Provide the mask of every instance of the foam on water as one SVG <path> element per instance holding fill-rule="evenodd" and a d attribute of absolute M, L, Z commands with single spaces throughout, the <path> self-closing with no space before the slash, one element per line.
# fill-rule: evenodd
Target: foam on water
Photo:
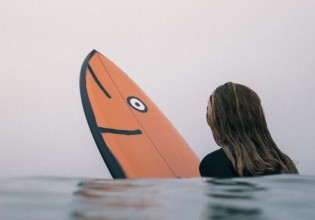
<path fill-rule="evenodd" d="M 24 220 L 37 219 L 149 219 L 250 219 L 315 219 L 315 178 L 295 175 L 275 175 L 262 177 L 225 179 L 198 178 L 188 179 L 146 179 L 124 180 L 88 179 L 80 178 L 74 179 L 68 178 L 40 177 L 26 178 L 4 179 L 0 181 L 0 219 Z"/>

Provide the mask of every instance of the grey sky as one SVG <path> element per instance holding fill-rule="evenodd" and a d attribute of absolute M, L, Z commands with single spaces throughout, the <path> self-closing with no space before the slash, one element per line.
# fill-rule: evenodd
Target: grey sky
<path fill-rule="evenodd" d="M 0 135 L 0 177 L 48 175 L 90 177 L 110 177 L 99 154 L 87 124 L 81 104 L 79 89 L 79 72 L 85 56 L 93 49 L 97 49 L 125 71 L 154 101 L 179 131 L 200 158 L 218 148 L 213 141 L 210 130 L 205 121 L 205 112 L 208 96 L 216 87 L 228 81 L 233 81 L 247 85 L 256 91 L 261 97 L 271 133 L 280 148 L 293 159 L 299 161 L 298 168 L 303 175 L 315 175 L 314 148 L 315 127 L 314 123 L 315 91 L 314 61 L 315 53 L 315 2 L 303 0 L 295 1 L 284 0 L 268 1 L 185 0 L 157 1 L 148 0 L 126 1 L 99 1 L 95 0 L 83 1 L 30 0 L 26 1 L 12 0 L 8 1 L 0 0 L 0 28 L 1 32 L 0 43 L 1 82 Z"/>

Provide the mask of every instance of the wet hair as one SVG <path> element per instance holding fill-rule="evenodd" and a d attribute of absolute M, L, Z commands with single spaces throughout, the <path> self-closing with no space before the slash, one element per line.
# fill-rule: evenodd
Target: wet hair
<path fill-rule="evenodd" d="M 238 175 L 242 176 L 247 173 L 254 176 L 259 175 L 279 173 L 299 173 L 293 162 L 287 155 L 281 152 L 272 138 L 268 129 L 260 99 L 258 95 L 253 90 L 243 85 L 229 82 L 218 87 L 209 98 L 209 103 L 207 111 L 207 121 L 212 131 L 214 139 L 218 145 L 222 147 L 231 161 L 234 168 Z"/>

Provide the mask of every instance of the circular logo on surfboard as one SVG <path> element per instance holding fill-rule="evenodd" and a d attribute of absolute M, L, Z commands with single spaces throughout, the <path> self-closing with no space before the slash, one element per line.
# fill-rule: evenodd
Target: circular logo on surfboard
<path fill-rule="evenodd" d="M 146 105 L 138 98 L 133 96 L 131 96 L 127 98 L 127 101 L 130 106 L 134 109 L 140 112 L 144 113 L 148 111 L 148 109 Z"/>

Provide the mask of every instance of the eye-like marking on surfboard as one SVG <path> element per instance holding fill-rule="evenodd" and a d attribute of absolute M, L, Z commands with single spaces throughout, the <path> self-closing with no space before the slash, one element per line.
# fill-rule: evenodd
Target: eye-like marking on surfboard
<path fill-rule="evenodd" d="M 200 176 L 198 168 L 200 161 L 184 140 L 172 125 L 143 91 L 121 70 L 114 64 L 104 56 L 94 50 L 86 58 L 81 68 L 80 83 L 80 88 L 82 103 L 87 120 L 94 139 L 104 161 L 113 177 L 114 178 L 160 178 L 193 177 Z"/>
<path fill-rule="evenodd" d="M 136 97 L 131 96 L 127 98 L 127 100 L 130 106 L 136 110 L 140 112 L 144 113 L 148 111 L 147 107 L 141 100 Z"/>

